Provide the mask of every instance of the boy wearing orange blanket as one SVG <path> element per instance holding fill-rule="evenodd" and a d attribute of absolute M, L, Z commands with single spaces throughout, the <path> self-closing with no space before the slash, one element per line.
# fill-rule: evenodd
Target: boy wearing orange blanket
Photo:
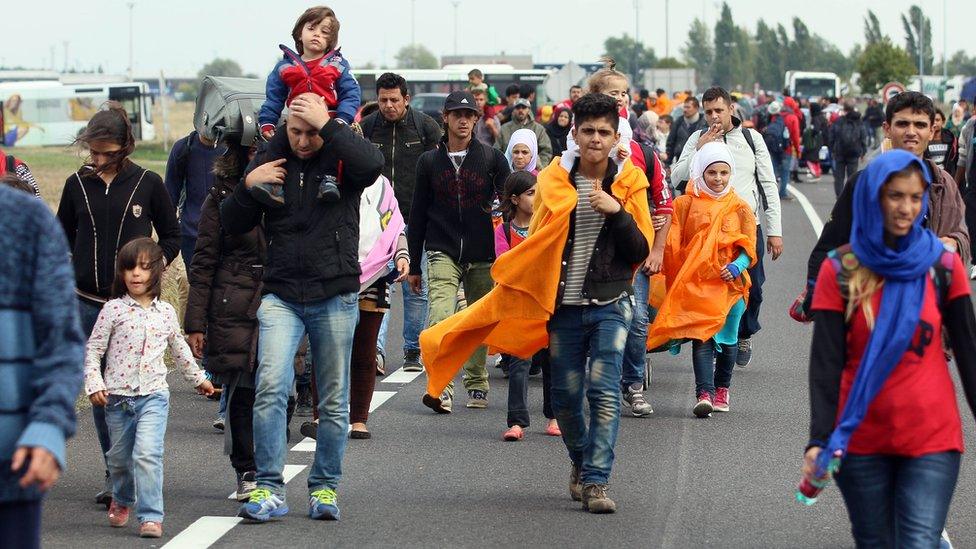
<path fill-rule="evenodd" d="M 691 340 L 696 384 L 696 402 L 693 412 L 698 417 L 709 417 L 713 411 L 729 412 L 729 388 L 736 357 L 739 322 L 744 312 L 751 282 L 746 269 L 756 262 L 756 221 L 750 207 L 732 191 L 730 183 L 736 166 L 728 146 L 721 142 L 711 142 L 702 146 L 692 159 L 689 192 L 674 201 L 674 214 L 665 252 L 664 267 L 667 293 L 648 334 L 648 349 L 671 345 L 671 352 L 677 352 L 681 342 Z"/>
<path fill-rule="evenodd" d="M 653 235 L 646 191 L 648 184 L 645 174 L 628 160 L 618 167 L 609 157 L 619 138 L 616 100 L 603 94 L 588 94 L 573 104 L 575 126 L 573 133 L 580 155 L 569 172 L 556 160 L 538 175 L 535 208 L 527 240 L 497 259 L 491 272 L 497 286 L 475 304 L 421 333 L 420 344 L 429 377 L 425 404 L 436 407 L 440 393 L 477 345 L 484 343 L 504 353 L 526 358 L 548 344 L 551 353 L 552 403 L 572 464 L 569 487 L 571 497 L 593 513 L 615 512 L 616 505 L 607 495 L 607 485 L 612 465 L 620 411 L 621 362 L 633 311 L 632 282 L 636 266 L 648 256 Z M 589 405 L 589 419 L 584 414 L 584 393 Z"/>

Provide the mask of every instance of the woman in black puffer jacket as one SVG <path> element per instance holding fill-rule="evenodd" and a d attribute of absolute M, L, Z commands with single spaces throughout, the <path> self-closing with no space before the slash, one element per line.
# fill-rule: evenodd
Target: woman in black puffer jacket
<path fill-rule="evenodd" d="M 221 201 L 232 195 L 253 152 L 238 144 L 228 144 L 227 152 L 214 162 L 215 182 L 203 204 L 199 224 L 199 235 L 189 276 L 190 289 L 184 322 L 186 333 L 194 354 L 201 359 L 206 354 L 206 368 L 214 377 L 214 384 L 223 384 L 228 394 L 225 449 L 237 474 L 238 483 L 237 498 L 244 501 L 255 487 L 252 421 L 258 328 L 256 313 L 260 304 L 263 267 L 266 258 L 267 244 L 263 230 L 259 226 L 244 234 L 230 235 L 221 226 L 219 209 Z"/>

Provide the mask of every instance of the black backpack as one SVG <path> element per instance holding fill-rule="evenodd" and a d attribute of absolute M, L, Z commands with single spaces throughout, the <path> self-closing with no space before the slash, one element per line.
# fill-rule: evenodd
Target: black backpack
<path fill-rule="evenodd" d="M 770 155 L 780 159 L 784 153 L 790 146 L 789 131 L 787 127 L 783 116 L 776 116 L 771 119 L 762 132 L 762 136 L 765 142 Z"/>
<path fill-rule="evenodd" d="M 834 143 L 838 152 L 845 156 L 851 157 L 855 156 L 860 157 L 864 152 L 863 148 L 861 124 L 850 120 L 845 117 L 843 117 L 835 122 L 835 127 L 836 137 Z"/>

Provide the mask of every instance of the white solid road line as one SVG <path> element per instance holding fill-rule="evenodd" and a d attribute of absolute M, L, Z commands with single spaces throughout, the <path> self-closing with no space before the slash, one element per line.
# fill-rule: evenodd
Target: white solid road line
<path fill-rule="evenodd" d="M 791 184 L 789 184 L 787 190 L 797 199 L 809 220 L 818 238 L 820 237 L 824 226 L 823 222 L 812 205 L 804 194 Z"/>
<path fill-rule="evenodd" d="M 413 381 L 424 372 L 406 372 L 401 368 L 390 374 L 380 380 L 383 383 L 389 383 L 406 384 Z"/>
<path fill-rule="evenodd" d="M 396 391 L 374 391 L 369 409 L 369 412 L 372 413 L 380 406 L 395 395 L 396 395 Z"/>
<path fill-rule="evenodd" d="M 205 516 L 198 519 L 163 546 L 164 549 L 205 549 L 213 544 L 242 520 L 240 517 L 229 517 Z"/>
<path fill-rule="evenodd" d="M 285 464 L 283 472 L 284 481 L 286 484 L 296 476 L 303 470 L 308 466 L 304 465 L 299 465 Z M 228 497 L 228 499 L 236 499 L 236 491 L 231 493 Z M 306 440 L 312 440 L 311 438 Z"/>

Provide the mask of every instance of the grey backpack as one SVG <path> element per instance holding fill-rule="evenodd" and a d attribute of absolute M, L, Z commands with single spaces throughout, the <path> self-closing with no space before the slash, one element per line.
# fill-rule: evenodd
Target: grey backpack
<path fill-rule="evenodd" d="M 265 99 L 265 81 L 258 79 L 206 76 L 202 81 L 199 94 L 197 98 L 194 116 L 194 126 L 203 136 L 216 142 L 234 140 L 245 146 L 249 146 L 259 134 L 258 112 Z"/>

